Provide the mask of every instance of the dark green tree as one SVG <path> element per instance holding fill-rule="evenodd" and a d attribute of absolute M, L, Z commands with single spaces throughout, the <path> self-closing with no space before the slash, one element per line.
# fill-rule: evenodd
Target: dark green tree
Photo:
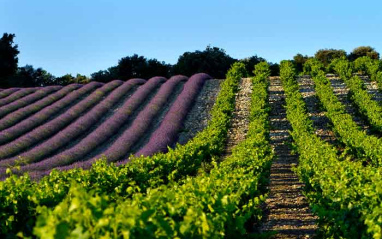
<path fill-rule="evenodd" d="M 152 77 L 157 76 L 170 77 L 171 65 L 166 64 L 155 59 L 151 59 L 147 60 L 145 57 L 134 54 L 135 55 L 125 57 L 120 59 L 117 66 L 111 67 L 106 70 L 101 70 L 97 72 L 91 74 L 91 80 L 95 81 L 104 82 L 108 82 L 115 79 L 126 80 L 134 78 L 139 78 L 148 79 Z"/>
<path fill-rule="evenodd" d="M 17 55 L 19 54 L 18 46 L 17 44 L 13 44 L 13 40 L 16 34 L 12 34 L 4 33 L 2 37 L 1 39 L 0 37 L 0 87 L 8 87 L 12 86 L 10 84 L 9 77 L 15 74 L 17 70 L 18 64 L 18 59 Z"/>
<path fill-rule="evenodd" d="M 174 74 L 182 74 L 188 76 L 198 73 L 203 72 L 208 74 L 215 78 L 225 78 L 225 75 L 232 64 L 237 61 L 233 58 L 228 55 L 223 49 L 216 47 L 207 46 L 207 48 L 203 51 L 186 52 L 179 57 L 178 61 L 174 67 Z"/>
<path fill-rule="evenodd" d="M 261 62 L 267 61 L 265 59 L 256 55 L 246 58 L 242 59 L 239 61 L 245 64 L 246 71 L 248 72 L 249 76 L 254 76 L 253 72 L 254 68 L 255 65 Z"/>
<path fill-rule="evenodd" d="M 116 66 L 112 66 L 114 67 L 110 67 L 106 70 L 101 70 L 97 72 L 91 74 L 91 80 L 101 82 L 109 82 L 113 80 L 118 79 L 118 67 Z"/>
<path fill-rule="evenodd" d="M 360 57 L 367 56 L 372 59 L 379 59 L 379 53 L 373 48 L 369 46 L 361 46 L 356 48 L 349 54 L 348 59 L 351 61 L 353 61 Z"/>
<path fill-rule="evenodd" d="M 144 74 L 147 69 L 147 60 L 145 57 L 136 55 L 135 53 L 133 56 L 128 56 L 123 58 L 119 60 L 118 65 L 118 78 L 121 80 L 127 80 L 133 78 L 145 78 L 144 75 L 146 74 Z"/>
<path fill-rule="evenodd" d="M 280 74 L 280 65 L 277 63 L 269 63 L 270 72 L 270 76 L 279 76 Z"/>
<path fill-rule="evenodd" d="M 294 65 L 295 69 L 297 73 L 298 74 L 303 72 L 303 67 L 305 63 L 309 58 L 306 54 L 305 56 L 299 53 L 297 54 L 293 57 L 293 61 L 292 61 Z"/>
<path fill-rule="evenodd" d="M 55 83 L 58 85 L 66 85 L 70 84 L 74 82 L 74 77 L 70 74 L 66 74 L 60 77 L 58 77 L 55 79 Z"/>
<path fill-rule="evenodd" d="M 9 86 L 14 87 L 37 87 L 41 86 L 54 85 L 56 84 L 56 80 L 54 76 L 41 68 L 39 68 L 35 69 L 32 65 L 26 65 L 26 66 L 18 68 L 17 73 L 7 79 L 9 79 Z"/>
<path fill-rule="evenodd" d="M 345 57 L 347 56 L 345 51 L 341 49 L 340 50 L 334 49 L 320 49 L 322 50 L 318 50 L 315 54 L 315 58 L 319 60 L 320 62 L 324 64 L 325 68 L 326 67 L 332 62 L 332 60 Z"/>

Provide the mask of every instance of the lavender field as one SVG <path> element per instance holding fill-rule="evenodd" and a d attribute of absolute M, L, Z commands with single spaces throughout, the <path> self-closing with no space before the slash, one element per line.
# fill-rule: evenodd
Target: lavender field
<path fill-rule="evenodd" d="M 197 109 L 203 108 L 203 101 L 199 100 L 208 97 L 213 101 L 219 89 L 214 82 L 213 93 L 203 90 L 208 87 L 209 82 L 216 81 L 206 74 L 200 73 L 194 75 L 189 78 L 181 75 L 174 76 L 169 79 L 162 77 L 154 77 L 146 80 L 142 79 L 131 79 L 125 82 L 117 80 L 105 84 L 96 82 L 92 82 L 84 85 L 78 84 L 73 84 L 66 86 L 53 86 L 37 88 L 13 88 L 0 90 L 0 178 L 7 178 L 6 170 L 10 169 L 16 174 L 22 174 L 26 172 L 36 178 L 46 175 L 53 169 L 65 170 L 79 167 L 87 169 L 98 159 L 106 155 L 107 162 L 116 162 L 118 165 L 128 163 L 131 155 L 140 156 L 149 156 L 159 152 L 166 152 L 169 147 L 174 147 L 178 140 L 179 134 L 193 130 L 184 128 L 184 124 L 191 111 L 198 115 L 198 110 L 193 109 L 198 101 Z"/>

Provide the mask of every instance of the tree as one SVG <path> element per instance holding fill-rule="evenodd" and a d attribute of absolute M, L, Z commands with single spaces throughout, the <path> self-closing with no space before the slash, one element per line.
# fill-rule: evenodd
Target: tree
<path fill-rule="evenodd" d="M 303 71 L 303 67 L 305 63 L 309 58 L 306 54 L 305 56 L 299 53 L 297 54 L 293 57 L 293 62 L 295 69 L 297 73 L 302 73 Z"/>
<path fill-rule="evenodd" d="M 226 54 L 224 50 L 217 47 L 206 46 L 208 47 L 204 51 L 186 52 L 179 57 L 178 61 L 174 67 L 174 74 L 181 74 L 189 76 L 194 75 L 192 74 L 203 72 L 208 74 L 215 78 L 225 78 L 225 75 L 229 69 L 232 64 L 238 60 L 233 58 Z"/>
<path fill-rule="evenodd" d="M 0 37 L 0 87 L 9 87 L 9 82 L 8 78 L 16 73 L 18 65 L 18 59 L 17 55 L 19 54 L 17 43 L 16 45 L 13 44 L 13 40 L 16 34 L 12 34 L 4 33 L 2 37 L 1 39 Z"/>
<path fill-rule="evenodd" d="M 346 53 L 344 50 L 330 49 L 321 49 L 315 53 L 315 58 L 317 59 L 324 64 L 325 68 L 326 67 L 330 64 L 332 60 L 340 58 L 346 57 Z"/>
<path fill-rule="evenodd" d="M 147 66 L 147 60 L 145 57 L 134 54 L 134 55 L 130 57 L 130 56 L 125 57 L 119 60 L 118 65 L 118 73 L 119 79 L 123 80 L 127 80 L 133 78 L 145 78 L 144 74 L 146 70 Z"/>
<path fill-rule="evenodd" d="M 255 75 L 253 74 L 254 66 L 259 63 L 261 62 L 265 62 L 266 60 L 263 58 L 256 55 L 247 58 L 241 59 L 240 62 L 244 63 L 246 70 L 249 74 L 251 76 Z"/>
<path fill-rule="evenodd" d="M 58 85 L 66 85 L 70 84 L 74 82 L 74 77 L 70 74 L 66 74 L 64 75 L 56 78 L 55 83 Z"/>
<path fill-rule="evenodd" d="M 93 81 L 102 82 L 106 83 L 118 78 L 118 67 L 116 66 L 112 66 L 114 67 L 110 67 L 106 70 L 101 70 L 97 72 L 91 74 L 91 80 Z"/>
<path fill-rule="evenodd" d="M 37 87 L 50 85 L 54 85 L 56 80 L 54 76 L 41 68 L 34 69 L 32 65 L 26 65 L 26 66 L 18 68 L 17 73 L 12 76 L 8 78 L 8 85 L 11 87 Z"/>
<path fill-rule="evenodd" d="M 148 79 L 152 77 L 157 76 L 170 77 L 171 65 L 166 64 L 155 59 L 151 59 L 147 60 L 145 57 L 134 54 L 134 55 L 121 58 L 118 62 L 118 65 L 111 67 L 106 70 L 101 70 L 97 72 L 91 74 L 91 80 L 95 81 L 104 82 L 108 82 L 115 79 L 126 80 L 134 78 L 139 78 Z"/>
<path fill-rule="evenodd" d="M 379 53 L 375 51 L 375 49 L 369 46 L 361 46 L 356 48 L 349 54 L 348 59 L 351 61 L 353 61 L 360 57 L 367 56 L 372 59 L 379 59 Z"/>
<path fill-rule="evenodd" d="M 280 74 L 280 65 L 277 63 L 269 63 L 270 72 L 270 76 L 279 76 Z"/>

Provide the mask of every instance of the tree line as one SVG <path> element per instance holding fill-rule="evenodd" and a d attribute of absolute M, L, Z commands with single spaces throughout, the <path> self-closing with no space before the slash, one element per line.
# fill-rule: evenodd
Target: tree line
<path fill-rule="evenodd" d="M 29 87 L 53 85 L 65 85 L 73 83 L 79 83 L 83 84 L 91 81 L 108 82 L 116 79 L 125 80 L 133 78 L 141 78 L 146 79 L 156 76 L 160 76 L 169 77 L 173 75 L 180 74 L 190 76 L 196 73 L 203 72 L 208 74 L 215 78 L 225 78 L 225 74 L 233 63 L 238 62 L 243 62 L 250 77 L 253 76 L 252 70 L 254 65 L 260 62 L 266 62 L 265 59 L 256 55 L 242 59 L 236 59 L 230 56 L 221 48 L 208 46 L 202 51 L 184 52 L 178 59 L 177 63 L 173 65 L 154 59 L 150 59 L 136 54 L 121 58 L 116 65 L 93 73 L 89 77 L 79 74 L 75 76 L 68 74 L 57 77 L 53 75 L 41 68 L 35 68 L 31 65 L 27 65 L 22 67 L 18 67 L 18 45 L 14 43 L 15 34 L 4 33 L 0 41 L 0 88 L 17 87 Z M 369 46 L 363 46 L 355 49 L 348 55 L 344 50 L 328 49 L 322 49 L 316 52 L 314 57 L 321 61 L 328 69 L 330 73 L 330 63 L 333 59 L 345 57 L 353 61 L 359 57 L 364 56 L 368 56 L 374 59 L 379 59 L 379 53 Z M 302 74 L 303 72 L 303 65 L 310 57 L 306 55 L 298 54 L 293 57 L 293 62 L 297 71 Z M 275 76 L 279 75 L 279 64 L 270 62 L 269 61 L 271 76 Z"/>
<path fill-rule="evenodd" d="M 361 46 L 356 48 L 352 52 L 348 54 L 345 50 L 341 49 L 321 49 L 316 52 L 314 56 L 303 55 L 299 53 L 294 56 L 292 61 L 296 70 L 298 74 L 304 74 L 304 70 L 303 67 L 306 61 L 312 58 L 315 58 L 321 62 L 324 66 L 327 73 L 335 73 L 332 65 L 331 64 L 334 59 L 344 58 L 350 61 L 354 61 L 360 57 L 367 56 L 371 58 L 371 59 L 375 59 L 380 60 L 380 55 L 373 47 L 367 46 Z"/>

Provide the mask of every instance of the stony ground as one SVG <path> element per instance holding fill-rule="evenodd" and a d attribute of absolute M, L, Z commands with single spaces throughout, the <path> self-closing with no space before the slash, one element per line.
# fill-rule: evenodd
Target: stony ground
<path fill-rule="evenodd" d="M 265 211 L 264 220 L 259 232 L 271 232 L 276 230 L 277 234 L 271 238 L 314 238 L 316 227 L 316 219 L 312 214 L 305 197 L 302 193 L 304 184 L 299 182 L 298 178 L 292 170 L 292 166 L 298 164 L 298 159 L 297 155 L 292 155 L 290 145 L 291 142 L 288 130 L 291 129 L 286 117 L 286 112 L 284 107 L 285 103 L 285 96 L 283 88 L 278 77 L 271 78 L 269 90 L 269 102 L 271 107 L 270 120 L 271 129 L 270 134 L 270 142 L 275 150 L 276 158 L 271 166 L 270 183 L 268 187 L 269 191 L 269 196 L 265 203 Z"/>
<path fill-rule="evenodd" d="M 245 138 L 246 134 L 248 130 L 249 122 L 250 111 L 251 101 L 252 87 L 252 83 L 250 78 L 243 78 L 240 83 L 239 90 L 235 97 L 235 110 L 234 110 L 231 122 L 231 126 L 229 129 L 227 137 L 226 145 L 225 149 L 223 153 L 223 157 L 230 155 L 232 152 L 232 148 Z"/>
<path fill-rule="evenodd" d="M 210 116 L 211 110 L 215 102 L 217 96 L 220 90 L 220 85 L 223 80 L 219 79 L 211 79 L 206 82 L 201 91 L 195 103 L 190 112 L 189 112 L 185 121 L 183 131 L 180 133 L 178 143 L 185 144 L 189 140 L 195 136 L 198 132 L 203 130 L 207 125 L 208 121 L 210 120 Z"/>
<path fill-rule="evenodd" d="M 336 77 L 330 77 L 329 79 L 333 88 L 335 94 L 338 98 L 341 103 L 345 106 L 347 113 L 351 115 L 354 122 L 356 122 L 358 126 L 364 130 L 369 134 L 371 133 L 370 128 L 363 118 L 358 114 L 356 109 L 354 105 L 352 103 L 348 96 L 349 92 L 349 89 L 344 82 L 340 79 Z"/>
<path fill-rule="evenodd" d="M 366 88 L 369 94 L 371 94 L 374 101 L 381 102 L 382 100 L 382 92 L 378 90 L 378 86 L 376 82 L 375 81 L 371 81 L 369 77 L 362 76 L 360 77 L 364 80 Z"/>
<path fill-rule="evenodd" d="M 314 84 L 313 80 L 309 77 L 298 77 L 297 81 L 299 85 L 300 93 L 302 94 L 307 110 L 307 112 L 313 122 L 313 125 L 316 130 L 315 133 L 323 140 L 333 144 L 338 144 L 335 135 L 331 130 L 330 124 L 330 120 L 327 118 L 326 113 L 319 104 L 319 100 L 315 92 L 314 88 Z"/>

